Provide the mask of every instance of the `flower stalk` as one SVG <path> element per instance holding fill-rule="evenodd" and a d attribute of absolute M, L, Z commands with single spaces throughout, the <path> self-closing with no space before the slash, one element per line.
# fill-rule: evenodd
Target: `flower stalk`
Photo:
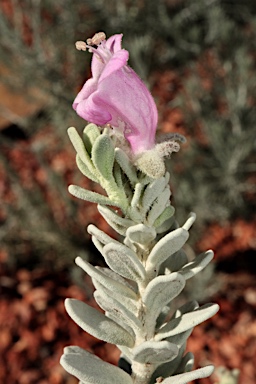
<path fill-rule="evenodd" d="M 105 314 L 77 300 L 67 298 L 64 304 L 70 317 L 84 330 L 97 338 L 117 345 L 121 353 L 121 358 L 130 366 L 131 374 L 102 361 L 88 352 L 74 346 L 65 348 L 61 363 L 64 368 L 79 379 L 81 384 L 89 383 L 98 384 L 185 384 L 195 379 L 209 376 L 214 368 L 210 365 L 193 371 L 193 354 L 185 352 L 187 339 L 195 326 L 208 319 L 218 311 L 218 304 L 208 304 L 200 307 L 195 300 L 175 309 L 174 301 L 185 287 L 186 281 L 206 267 L 213 258 L 213 251 L 207 251 L 189 262 L 183 247 L 189 236 L 189 231 L 195 220 L 195 214 L 191 214 L 183 226 L 179 226 L 174 217 L 174 210 L 170 201 L 169 173 L 165 169 L 162 155 L 165 156 L 178 149 L 178 144 L 171 137 L 171 143 L 163 140 L 160 144 L 155 143 L 156 109 L 152 97 L 145 87 L 140 85 L 134 96 L 135 100 L 140 92 L 140 102 L 136 107 L 132 97 L 134 85 L 141 84 L 137 76 L 127 65 L 127 54 L 121 48 L 121 35 L 113 36 L 106 41 L 103 34 L 98 34 L 86 44 L 77 44 L 83 50 L 89 48 L 94 54 L 92 66 L 93 78 L 87 81 L 74 103 L 74 107 L 81 116 L 92 122 L 84 128 L 82 139 L 73 127 L 69 129 L 69 135 L 77 154 L 77 166 L 85 176 L 101 185 L 106 190 L 106 196 L 74 186 L 69 186 L 69 191 L 75 196 L 97 204 L 99 212 L 107 222 L 120 236 L 120 240 L 115 240 L 93 225 L 87 226 L 93 242 L 105 261 L 107 268 L 94 266 L 77 256 L 76 262 L 92 279 L 95 289 L 94 298 Z M 152 154 L 154 160 L 162 158 L 161 167 L 156 160 L 154 172 L 137 161 L 148 157 L 147 165 L 152 164 Z M 113 88 L 108 96 L 103 91 L 105 81 L 110 76 Z M 119 104 L 120 86 L 125 95 Z M 91 49 L 91 44 L 96 44 L 97 48 Z M 97 126 L 99 121 L 104 127 Z M 153 109 L 150 114 L 144 112 Z"/>

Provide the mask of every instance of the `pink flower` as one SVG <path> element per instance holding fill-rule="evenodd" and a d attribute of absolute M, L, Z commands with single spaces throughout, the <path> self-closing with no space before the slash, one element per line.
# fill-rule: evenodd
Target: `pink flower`
<path fill-rule="evenodd" d="M 145 85 L 135 72 L 127 65 L 129 54 L 126 50 L 121 48 L 121 44 L 122 34 L 115 35 L 106 40 L 102 37 L 105 34 L 101 33 L 91 39 L 87 40 L 88 45 L 79 41 L 76 48 L 85 50 L 87 48 L 93 53 L 92 64 L 91 63 L 92 77 L 84 85 L 82 89 L 74 100 L 73 107 L 81 117 L 90 122 L 100 125 L 110 124 L 115 129 L 122 132 L 125 138 L 129 143 L 134 154 L 136 154 L 153 148 L 155 144 L 155 135 L 158 117 L 156 106 L 154 101 L 149 91 Z M 90 47 L 90 44 L 98 44 L 97 48 Z"/>

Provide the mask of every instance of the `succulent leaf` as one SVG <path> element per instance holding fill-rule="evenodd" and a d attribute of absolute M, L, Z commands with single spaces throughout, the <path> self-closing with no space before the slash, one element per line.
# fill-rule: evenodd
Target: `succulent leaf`
<path fill-rule="evenodd" d="M 88 153 L 91 154 L 92 147 L 97 138 L 99 137 L 101 133 L 97 125 L 90 123 L 84 128 L 83 133 L 83 141 L 85 146 Z"/>
<path fill-rule="evenodd" d="M 151 280 L 146 289 L 142 299 L 145 305 L 149 311 L 148 317 L 152 318 L 152 319 L 156 320 L 161 311 L 162 307 L 168 304 L 172 300 L 181 292 L 185 285 L 185 280 L 182 276 L 177 273 L 173 273 L 171 274 L 162 276 L 158 276 Z"/>
<path fill-rule="evenodd" d="M 167 341 L 162 341 L 158 342 L 154 341 L 146 341 L 133 349 L 133 360 L 145 364 L 150 364 L 158 365 L 165 362 L 173 360 L 177 356 L 179 351 L 177 346 Z"/>
<path fill-rule="evenodd" d="M 179 273 L 181 273 L 186 280 L 192 277 L 196 274 L 198 273 L 206 267 L 210 262 L 213 258 L 214 254 L 213 251 L 209 250 L 209 251 L 203 253 L 199 255 L 191 262 L 183 266 Z"/>
<path fill-rule="evenodd" d="M 202 368 L 197 369 L 193 371 L 180 374 L 167 378 L 162 381 L 162 384 L 186 384 L 194 380 L 202 378 L 208 377 L 213 373 L 214 369 L 213 365 L 209 365 Z"/>
<path fill-rule="evenodd" d="M 115 156 L 115 152 L 113 143 L 108 134 L 102 134 L 98 136 L 93 145 L 91 154 L 93 163 L 104 179 L 110 181 L 114 182 L 113 173 L 113 168 Z"/>
<path fill-rule="evenodd" d="M 149 211 L 147 217 L 147 224 L 151 226 L 153 226 L 154 223 L 157 219 L 162 213 L 169 204 L 170 206 L 170 197 L 171 195 L 169 186 L 168 185 L 155 201 Z"/>
<path fill-rule="evenodd" d="M 136 255 L 131 249 L 124 245 L 120 244 L 108 243 L 103 249 L 103 254 L 106 262 L 112 270 L 118 273 L 124 277 L 135 281 L 139 280 L 143 280 L 145 277 L 145 269 L 142 264 L 139 260 Z"/>
<path fill-rule="evenodd" d="M 119 206 L 118 203 L 114 202 L 107 197 L 103 195 L 85 189 L 75 185 L 70 185 L 68 188 L 69 192 L 74 196 L 80 199 L 84 200 L 98 204 L 104 205 Z"/>
<path fill-rule="evenodd" d="M 138 181 L 136 169 L 131 163 L 131 162 L 125 152 L 119 148 L 116 148 L 115 151 L 115 158 L 120 167 L 126 175 L 132 184 L 135 185 Z"/>
<path fill-rule="evenodd" d="M 156 236 L 156 232 L 154 227 L 149 227 L 143 224 L 138 224 L 129 227 L 126 232 L 126 236 L 128 237 L 131 242 L 146 245 L 150 243 L 154 240 Z"/>
<path fill-rule="evenodd" d="M 188 232 L 183 228 L 178 228 L 172 231 L 157 242 L 150 254 L 147 261 L 148 265 L 154 267 L 159 265 L 165 261 L 169 257 L 175 253 L 180 250 L 180 248 L 184 245 L 187 240 L 189 236 Z"/>
<path fill-rule="evenodd" d="M 94 279 L 100 282 L 100 284 L 107 288 L 108 289 L 113 292 L 117 292 L 118 295 L 127 297 L 131 299 L 136 300 L 137 296 L 135 292 L 125 284 L 118 281 L 109 276 L 100 269 L 98 268 L 93 267 L 91 264 L 84 260 L 79 257 L 77 257 L 75 261 L 78 266 L 79 266 Z"/>
<path fill-rule="evenodd" d="M 96 174 L 98 172 L 92 172 L 92 167 L 89 168 L 87 164 L 82 161 L 78 154 L 76 156 L 76 163 L 78 167 L 78 168 L 82 174 L 91 180 L 95 182 L 99 182 L 99 181 Z"/>
<path fill-rule="evenodd" d="M 179 317 L 175 318 L 171 320 L 165 325 L 161 328 L 159 330 L 155 337 L 156 340 L 161 340 L 171 336 L 185 331 L 197 325 L 213 316 L 219 310 L 219 306 L 216 304 L 206 304 L 195 310 L 196 311 L 186 313 Z"/>
<path fill-rule="evenodd" d="M 134 224 L 133 221 L 127 218 L 123 218 L 112 209 L 108 207 L 102 205 L 98 205 L 98 210 L 100 213 L 105 219 L 108 224 L 117 232 L 122 235 L 125 235 L 126 231 L 130 227 Z"/>
<path fill-rule="evenodd" d="M 95 337 L 110 343 L 115 344 L 125 345 L 129 347 L 133 347 L 134 343 L 134 337 L 130 334 L 123 328 L 112 320 L 108 319 L 104 314 L 84 303 L 78 300 L 74 299 L 65 299 L 65 307 L 70 317 L 85 331 L 89 333 Z"/>
<path fill-rule="evenodd" d="M 98 357 L 86 351 L 79 347 L 73 346 L 69 346 L 64 349 L 64 353 L 61 358 L 60 362 L 64 369 L 71 374 L 77 377 L 82 383 L 91 384 L 121 384 L 132 384 L 132 380 L 130 376 L 125 372 L 121 369 L 111 364 L 105 362 Z"/>

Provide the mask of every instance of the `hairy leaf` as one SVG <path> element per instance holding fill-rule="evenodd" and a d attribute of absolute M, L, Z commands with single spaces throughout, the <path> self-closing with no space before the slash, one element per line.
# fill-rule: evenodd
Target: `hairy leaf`
<path fill-rule="evenodd" d="M 113 321 L 109 319 L 103 314 L 97 310 L 82 302 L 78 300 L 74 299 L 65 299 L 65 307 L 70 317 L 85 331 L 97 338 L 110 343 L 115 344 L 125 345 L 129 347 L 133 347 L 134 343 L 134 338 L 124 329 L 119 325 Z"/>
<path fill-rule="evenodd" d="M 116 292 L 122 297 L 123 296 L 130 298 L 134 300 L 137 300 L 137 296 L 135 292 L 128 286 L 127 285 L 116 280 L 109 276 L 100 269 L 98 268 L 93 267 L 91 264 L 84 260 L 79 257 L 77 257 L 75 261 L 78 266 L 79 266 L 87 273 L 93 278 L 100 282 L 101 286 L 102 285 L 111 291 Z"/>
<path fill-rule="evenodd" d="M 149 256 L 147 262 L 149 266 L 150 264 L 153 268 L 158 265 L 164 262 L 167 258 L 179 250 L 184 245 L 188 238 L 190 234 L 184 228 L 179 228 L 174 230 L 159 240 L 152 250 Z"/>
<path fill-rule="evenodd" d="M 130 309 L 123 305 L 105 292 L 101 290 L 95 290 L 94 295 L 95 299 L 99 306 L 106 312 L 112 313 L 122 321 L 118 323 L 121 324 L 121 327 L 123 322 L 130 327 L 135 331 L 135 329 L 141 329 L 142 325 L 138 318 L 135 315 Z"/>
<path fill-rule="evenodd" d="M 213 258 L 214 254 L 213 251 L 209 250 L 209 251 L 203 253 L 199 255 L 191 262 L 183 266 L 183 268 L 179 271 L 183 276 L 186 280 L 192 277 L 196 274 L 198 273 L 206 267 L 210 262 Z"/>
<path fill-rule="evenodd" d="M 134 224 L 132 220 L 125 218 L 123 218 L 112 209 L 108 207 L 100 205 L 98 205 L 98 210 L 100 213 L 111 227 L 117 232 L 122 235 L 125 235 L 127 228 L 131 227 Z"/>
<path fill-rule="evenodd" d="M 135 281 L 139 280 L 143 280 L 145 277 L 145 270 L 142 264 L 138 259 L 135 253 L 130 249 L 124 245 L 120 244 L 108 243 L 103 249 L 104 257 L 106 262 L 112 270 L 118 273 L 124 277 Z"/>
<path fill-rule="evenodd" d="M 206 304 L 195 310 L 196 311 L 186 313 L 179 317 L 170 320 L 167 324 L 160 328 L 155 338 L 157 340 L 161 340 L 168 337 L 185 331 L 199 324 L 213 316 L 219 310 L 219 306 L 216 304 Z"/>
<path fill-rule="evenodd" d="M 76 151 L 80 158 L 88 167 L 92 174 L 93 167 L 94 168 L 89 155 L 82 140 L 77 131 L 74 127 L 70 127 L 68 130 L 68 134 L 71 141 Z"/>
<path fill-rule="evenodd" d="M 171 255 L 161 264 L 160 268 L 160 272 L 164 274 L 165 273 L 170 272 L 179 272 L 180 274 L 180 271 L 184 265 L 185 265 L 188 263 L 188 259 L 186 254 L 184 250 L 182 249 L 180 249 L 180 250 Z"/>
<path fill-rule="evenodd" d="M 165 177 L 161 177 L 151 183 L 145 188 L 142 198 L 141 207 L 142 205 L 142 210 L 145 214 L 149 209 L 153 203 L 161 194 L 164 190 L 166 186 L 166 182 Z"/>
<path fill-rule="evenodd" d="M 114 162 L 115 154 L 114 146 L 110 137 L 106 134 L 101 134 L 95 141 L 92 150 L 91 157 L 92 155 L 92 160 L 95 166 L 98 170 L 104 179 L 109 181 L 112 180 L 114 181 L 113 174 L 113 166 Z"/>
<path fill-rule="evenodd" d="M 155 320 L 161 312 L 162 308 L 166 305 L 172 300 L 181 292 L 185 285 L 185 280 L 182 276 L 177 273 L 173 273 L 168 275 L 159 276 L 150 281 L 143 295 L 142 299 L 149 312 L 148 316 Z"/>
<path fill-rule="evenodd" d="M 86 351 L 79 347 L 73 346 L 69 346 L 64 349 L 64 353 L 61 358 L 60 362 L 64 369 L 71 374 L 77 377 L 82 383 L 91 384 L 132 384 L 132 380 L 130 376 L 125 372 L 121 369 L 115 366 L 105 362 L 98 357 Z"/>
<path fill-rule="evenodd" d="M 154 228 L 153 227 L 149 227 L 143 224 L 139 224 L 131 226 L 127 229 L 126 235 L 130 240 L 130 241 L 146 245 L 147 244 L 148 244 L 154 240 L 156 236 L 156 232 Z"/>
<path fill-rule="evenodd" d="M 197 379 L 209 377 L 213 372 L 214 370 L 214 366 L 210 365 L 193 371 L 180 374 L 167 378 L 162 381 L 162 384 L 186 384 L 192 381 Z"/>
<path fill-rule="evenodd" d="M 170 196 L 171 194 L 169 186 L 167 186 L 164 190 L 158 197 L 153 204 L 147 216 L 147 222 L 150 226 L 154 226 L 153 225 L 156 220 L 164 210 L 170 203 Z"/>
<path fill-rule="evenodd" d="M 100 132 L 99 128 L 95 124 L 91 123 L 84 128 L 83 133 L 83 138 L 84 144 L 89 154 L 91 154 L 92 147 L 95 141 L 101 133 Z"/>
<path fill-rule="evenodd" d="M 157 233 L 162 233 L 166 231 L 170 228 L 173 223 L 174 219 L 173 216 L 175 212 L 175 208 L 171 205 L 168 205 L 164 210 L 158 217 L 153 224 L 156 229 Z"/>
<path fill-rule="evenodd" d="M 161 377 L 167 377 L 171 376 L 175 373 L 177 369 L 180 364 L 183 355 L 185 350 L 185 345 L 181 345 L 183 346 L 179 347 L 179 351 L 177 357 L 173 359 L 173 360 L 166 363 L 164 363 L 159 366 L 158 367 L 153 374 L 151 380 L 150 379 L 150 384 L 155 384 L 156 382 L 156 378 Z"/>
<path fill-rule="evenodd" d="M 118 241 L 112 238 L 96 227 L 95 225 L 91 224 L 87 227 L 87 229 L 88 233 L 94 236 L 104 245 L 105 245 L 109 243 L 113 243 L 120 244 Z"/>
<path fill-rule="evenodd" d="M 124 151 L 119 148 L 116 148 L 115 151 L 115 157 L 117 162 L 121 168 L 133 185 L 135 185 L 138 181 L 136 169 L 131 163 L 128 157 Z"/>
<path fill-rule="evenodd" d="M 76 163 L 78 167 L 82 174 L 91 180 L 95 182 L 99 182 L 99 181 L 96 175 L 97 174 L 96 170 L 92 173 L 93 170 L 91 166 L 90 169 L 87 164 L 83 162 L 78 154 L 76 156 Z"/>
<path fill-rule="evenodd" d="M 177 373 L 181 373 L 188 372 L 192 371 L 194 364 L 194 356 L 192 352 L 189 352 L 183 356 L 180 364 L 176 372 Z"/>
<path fill-rule="evenodd" d="M 95 203 L 97 204 L 106 205 L 118 206 L 119 205 L 115 202 L 114 202 L 107 197 L 103 195 L 85 189 L 75 185 L 70 185 L 68 188 L 69 192 L 74 196 L 80 199 Z"/>
<path fill-rule="evenodd" d="M 162 341 L 158 342 L 154 341 L 145 341 L 138 346 L 133 349 L 133 360 L 145 364 L 149 363 L 158 365 L 165 362 L 173 360 L 177 356 L 179 351 L 177 346 L 167 341 Z"/>

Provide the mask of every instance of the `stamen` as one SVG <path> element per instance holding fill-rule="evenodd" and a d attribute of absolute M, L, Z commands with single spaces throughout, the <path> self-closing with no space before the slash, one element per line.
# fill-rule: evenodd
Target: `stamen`
<path fill-rule="evenodd" d="M 84 42 L 82 41 L 77 41 L 75 44 L 77 50 L 84 51 L 86 51 L 88 48 L 88 51 L 97 55 L 98 59 L 102 61 L 104 64 L 104 59 L 102 55 L 98 52 L 96 48 L 92 47 Z"/>
<path fill-rule="evenodd" d="M 105 44 L 101 44 L 106 41 L 106 36 L 104 32 L 100 32 L 96 34 L 91 38 L 87 39 L 86 42 L 82 41 L 78 41 L 75 43 L 76 49 L 86 51 L 88 48 L 88 51 L 96 55 L 99 60 L 103 63 L 107 62 L 110 58 L 111 57 L 111 53 L 108 48 L 106 50 Z M 98 47 L 93 47 L 93 45 L 95 45 Z"/>
<path fill-rule="evenodd" d="M 92 38 L 88 38 L 86 41 L 87 44 L 91 46 L 92 45 L 96 45 L 98 46 L 102 41 L 106 40 L 106 36 L 104 32 L 98 32 L 100 33 L 96 33 Z"/>
<path fill-rule="evenodd" d="M 87 47 L 86 43 L 83 41 L 77 41 L 75 44 L 77 50 L 81 50 L 86 51 Z"/>

